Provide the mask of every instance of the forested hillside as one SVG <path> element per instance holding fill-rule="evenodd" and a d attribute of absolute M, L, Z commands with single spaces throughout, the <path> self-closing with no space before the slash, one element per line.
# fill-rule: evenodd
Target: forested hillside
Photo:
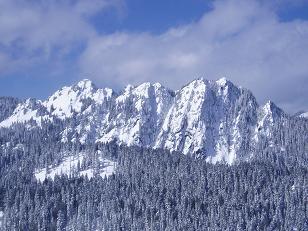
<path fill-rule="evenodd" d="M 264 149 L 257 157 L 247 162 L 240 161 L 232 165 L 208 163 L 205 158 L 159 149 L 155 150 L 145 148 L 120 146 L 115 142 L 107 144 L 89 144 L 85 145 L 73 143 L 65 144 L 58 142 L 60 138 L 57 132 L 64 126 L 60 121 L 51 125 L 43 125 L 44 129 L 37 128 L 30 130 L 18 125 L 12 129 L 1 129 L 0 182 L 0 210 L 4 212 L 2 229 L 8 230 L 149 230 L 304 230 L 308 228 L 307 215 L 308 176 L 306 156 L 297 152 L 278 152 L 273 148 Z M 78 166 L 75 172 L 42 181 L 37 180 L 34 175 L 35 169 L 50 166 L 56 166 L 68 155 L 76 155 L 82 152 L 87 153 L 86 157 Z M 86 175 L 78 177 L 77 172 L 88 168 L 99 169 L 98 160 L 100 156 L 116 162 L 116 170 L 113 175 L 103 178 L 97 174 L 90 178 Z"/>
<path fill-rule="evenodd" d="M 223 164 L 211 165 L 204 160 L 176 153 L 171 153 L 160 150 L 155 151 L 148 149 L 119 147 L 112 145 L 101 147 L 108 158 L 116 159 L 118 164 L 116 173 L 108 178 L 95 177 L 90 180 L 86 177 L 69 177 L 65 175 L 57 177 L 53 180 L 49 179 L 41 183 L 37 181 L 26 167 L 18 168 L 17 164 L 7 173 L 1 172 L 1 206 L 4 211 L 5 217 L 4 230 L 10 230 L 225 230 L 307 230 L 307 212 L 308 178 L 307 165 L 297 163 L 289 165 L 281 159 L 276 162 L 272 162 L 265 160 L 239 163 L 231 166 Z"/>
<path fill-rule="evenodd" d="M 0 121 L 2 121 L 11 115 L 15 109 L 17 105 L 17 104 L 21 101 L 16 98 L 12 97 L 0 97 Z"/>

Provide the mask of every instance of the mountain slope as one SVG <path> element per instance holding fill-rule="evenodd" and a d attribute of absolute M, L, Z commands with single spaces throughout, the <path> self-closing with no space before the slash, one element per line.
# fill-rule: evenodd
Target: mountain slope
<path fill-rule="evenodd" d="M 308 118 L 308 112 L 303 112 L 305 113 L 302 113 L 298 116 L 304 118 Z"/>
<path fill-rule="evenodd" d="M 16 98 L 10 97 L 0 97 L 0 122 L 2 121 L 8 117 L 12 114 L 16 107 L 19 102 L 20 101 Z"/>
<path fill-rule="evenodd" d="M 307 122 L 299 121 L 287 115 L 272 102 L 259 106 L 255 98 L 249 90 L 236 86 L 231 82 L 223 78 L 216 81 L 210 81 L 202 79 L 194 80 L 176 92 L 166 88 L 159 84 L 144 83 L 138 86 L 128 86 L 119 94 L 108 88 L 99 89 L 89 80 L 83 80 L 71 87 L 64 87 L 56 92 L 45 101 L 30 99 L 19 103 L 11 115 L 0 123 L 0 127 L 10 127 L 16 123 L 24 123 L 28 126 L 42 126 L 42 122 L 47 123 L 53 123 L 57 120 L 64 121 L 64 127 L 60 134 L 62 143 L 70 142 L 83 144 L 90 143 L 107 143 L 115 140 L 120 144 L 167 149 L 173 151 L 179 151 L 185 154 L 193 154 L 204 157 L 210 162 L 215 163 L 219 161 L 224 161 L 230 164 L 239 159 L 248 159 L 252 157 L 265 145 L 285 150 L 289 144 L 285 133 L 277 137 L 277 127 L 281 130 L 289 129 L 290 124 L 304 123 L 304 140 L 307 135 Z M 295 136 L 301 136 L 295 132 Z"/>

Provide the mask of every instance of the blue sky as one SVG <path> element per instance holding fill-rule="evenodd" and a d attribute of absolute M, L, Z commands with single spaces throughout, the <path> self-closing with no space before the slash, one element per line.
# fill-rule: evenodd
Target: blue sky
<path fill-rule="evenodd" d="M 260 104 L 270 99 L 290 113 L 300 110 L 308 110 L 307 100 L 308 94 L 308 0 L 274 0 L 270 1 L 260 0 L 220 0 L 216 1 L 194 0 L 166 0 L 162 1 L 122 0 L 0 0 L 0 95 L 8 95 L 23 98 L 33 97 L 43 99 L 64 85 L 69 85 L 83 78 L 88 78 L 101 87 L 109 87 L 120 89 L 129 83 L 136 84 L 147 81 L 153 82 L 157 81 L 173 89 L 177 89 L 193 79 L 200 77 L 215 79 L 225 76 L 235 83 L 250 89 L 256 96 Z"/>

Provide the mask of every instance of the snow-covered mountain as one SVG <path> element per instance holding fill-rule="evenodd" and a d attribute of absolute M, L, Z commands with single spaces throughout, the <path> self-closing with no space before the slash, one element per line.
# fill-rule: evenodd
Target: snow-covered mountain
<path fill-rule="evenodd" d="M 300 114 L 299 117 L 303 118 L 307 118 L 308 120 L 308 112 L 304 112 Z"/>
<path fill-rule="evenodd" d="M 138 86 L 128 86 L 119 94 L 108 88 L 101 89 L 96 87 L 90 80 L 83 80 L 72 86 L 63 88 L 57 91 L 45 101 L 30 99 L 18 104 L 14 111 L 0 123 L 0 127 L 10 127 L 17 123 L 25 123 L 29 129 L 33 126 L 42 126 L 42 123 L 52 123 L 56 120 L 65 121 L 65 126 L 61 133 L 61 142 L 78 142 L 82 144 L 98 142 L 106 143 L 115 140 L 121 144 L 167 149 L 173 151 L 179 151 L 185 154 L 194 154 L 206 157 L 209 162 L 225 161 L 231 164 L 237 159 L 250 158 L 260 145 L 276 146 L 285 151 L 285 142 L 278 141 L 276 134 L 276 128 L 289 126 L 291 118 L 271 102 L 259 106 L 255 98 L 249 90 L 236 86 L 225 78 L 215 81 L 200 79 L 195 80 L 175 92 L 157 83 L 144 83 Z"/>

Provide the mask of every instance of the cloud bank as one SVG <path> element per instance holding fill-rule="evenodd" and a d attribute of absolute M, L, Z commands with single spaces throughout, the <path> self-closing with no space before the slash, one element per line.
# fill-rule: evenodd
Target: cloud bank
<path fill-rule="evenodd" d="M 24 1 L 20 0 L 6 1 L 0 0 L 0 73 L 18 67 L 36 65 L 43 59 L 53 62 L 60 62 L 70 57 L 70 65 L 75 65 L 79 73 L 76 78 L 89 78 L 103 86 L 109 87 L 120 88 L 129 83 L 136 84 L 147 81 L 159 82 L 173 89 L 177 89 L 191 80 L 196 78 L 203 77 L 209 79 L 216 79 L 224 76 L 236 83 L 252 90 L 260 103 L 270 99 L 286 110 L 292 113 L 298 110 L 308 110 L 307 100 L 308 96 L 308 21 L 303 20 L 281 21 L 277 14 L 277 5 L 255 0 L 223 0 L 213 1 L 212 10 L 205 13 L 198 21 L 172 28 L 161 34 L 121 32 L 103 35 L 92 25 L 90 18 L 101 12 L 119 7 L 124 2 L 107 0 L 83 1 L 40 1 L 40 5 L 35 1 Z"/>
<path fill-rule="evenodd" d="M 80 60 L 80 65 L 84 74 L 92 76 L 106 85 L 125 85 L 129 83 L 139 83 L 145 81 L 160 82 L 172 88 L 177 89 L 190 80 L 201 76 L 211 80 L 224 76 L 239 84 L 252 90 L 262 104 L 266 99 L 271 99 L 289 111 L 294 111 L 307 105 L 308 91 L 308 21 L 281 22 L 277 16 L 268 6 L 256 1 L 215 1 L 212 11 L 208 12 L 197 22 L 171 29 L 161 35 L 120 33 L 113 34 L 106 36 L 98 36 L 91 39 Z"/>
<path fill-rule="evenodd" d="M 64 57 L 73 53 L 91 38 L 96 36 L 96 30 L 90 23 L 89 18 L 98 13 L 111 8 L 117 7 L 119 1 L 97 0 L 0 0 L 0 74 L 8 71 L 12 71 L 31 66 L 35 68 L 35 66 L 40 64 L 44 61 L 51 62 L 61 62 Z"/>

